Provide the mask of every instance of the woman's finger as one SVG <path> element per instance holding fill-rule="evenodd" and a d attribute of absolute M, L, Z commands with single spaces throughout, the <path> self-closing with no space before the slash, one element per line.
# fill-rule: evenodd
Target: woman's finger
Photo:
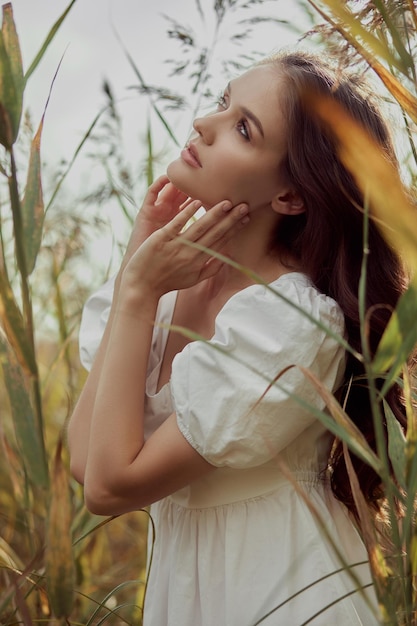
<path fill-rule="evenodd" d="M 233 205 L 228 201 L 223 201 L 212 208 L 197 220 L 194 221 L 186 230 L 183 234 L 188 240 L 196 242 L 200 240 L 205 234 L 215 227 L 218 222 L 223 218 L 225 213 L 229 212 Z M 187 214 L 189 207 L 193 207 L 195 201 L 192 201 L 189 205 L 182 209 L 181 213 Z"/>
<path fill-rule="evenodd" d="M 166 175 L 162 175 L 153 182 L 149 187 L 145 196 L 144 204 L 149 204 L 154 205 L 156 202 L 160 193 L 166 185 L 170 182 L 169 179 Z"/>
<path fill-rule="evenodd" d="M 181 211 L 191 204 L 194 201 L 193 198 L 189 197 L 179 206 L 179 211 Z"/>
<path fill-rule="evenodd" d="M 180 235 L 184 228 L 197 211 L 202 206 L 200 201 L 196 200 L 192 200 L 189 204 L 174 217 L 163 229 L 168 235 L 171 240 L 179 235 Z"/>
<path fill-rule="evenodd" d="M 157 204 L 166 204 L 175 206 L 178 210 L 182 202 L 183 202 L 187 199 L 187 195 L 183 192 L 177 188 L 169 181 L 161 191 L 157 200 Z"/>
<path fill-rule="evenodd" d="M 229 201 L 224 201 L 214 207 L 201 218 L 198 220 L 187 229 L 184 235 L 191 241 L 197 242 L 202 245 L 208 247 L 212 246 L 215 242 L 224 238 L 231 229 L 234 230 L 235 225 L 242 223 L 243 224 L 248 221 L 248 207 L 245 203 L 233 207 Z"/>

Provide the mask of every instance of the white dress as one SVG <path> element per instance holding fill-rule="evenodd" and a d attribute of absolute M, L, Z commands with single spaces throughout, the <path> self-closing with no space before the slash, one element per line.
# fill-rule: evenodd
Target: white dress
<path fill-rule="evenodd" d="M 218 469 L 150 507 L 156 530 L 145 608 L 144 626 L 303 626 L 374 626 L 379 622 L 348 573 L 338 571 L 343 566 L 332 545 L 332 541 L 363 586 L 371 582 L 365 548 L 344 506 L 334 499 L 324 472 L 332 437 L 306 405 L 322 410 L 325 405 L 297 367 L 291 368 L 270 385 L 287 365 L 301 365 L 311 371 L 330 389 L 336 389 L 343 375 L 345 355 L 337 342 L 287 301 L 291 302 L 338 335 L 344 332 L 343 316 L 336 302 L 317 291 L 303 274 L 289 273 L 272 282 L 270 288 L 253 284 L 232 297 L 218 314 L 214 337 L 209 341 L 192 341 L 173 361 L 171 381 L 155 394 L 161 361 L 176 300 L 176 291 L 165 295 L 159 304 L 149 363 L 146 406 L 146 437 L 175 410 L 179 428 L 191 445 Z M 89 299 L 85 308 L 80 335 L 81 360 L 89 368 L 105 325 L 112 294 L 111 281 Z M 282 473 L 280 462 L 288 468 L 297 487 Z M 320 517 L 315 516 L 299 490 L 306 494 Z M 374 592 L 369 587 L 366 592 L 369 603 L 375 605 Z"/>

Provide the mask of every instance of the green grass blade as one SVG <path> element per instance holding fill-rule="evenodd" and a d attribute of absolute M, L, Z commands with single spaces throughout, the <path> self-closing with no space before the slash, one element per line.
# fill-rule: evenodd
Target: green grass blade
<path fill-rule="evenodd" d="M 106 618 L 112 615 L 115 615 L 122 619 L 117 613 L 117 610 L 121 608 L 121 606 L 115 607 L 114 609 L 110 609 L 106 604 L 109 599 L 118 592 L 122 589 L 133 584 L 137 585 L 140 584 L 144 584 L 143 581 L 137 580 L 129 580 L 121 583 L 107 593 L 103 600 L 99 603 L 88 620 L 85 624 L 85 626 L 92 626 L 96 625 L 101 622 L 95 621 L 101 609 L 107 610 L 107 614 L 101 619 L 108 619 Z M 133 604 L 129 604 L 132 606 L 138 606 Z"/>
<path fill-rule="evenodd" d="M 31 274 L 35 266 L 37 256 L 40 249 L 44 217 L 44 208 L 41 177 L 40 143 L 43 124 L 43 117 L 36 134 L 32 141 L 26 186 L 24 196 L 21 203 L 22 211 L 22 216 L 23 236 L 25 247 L 26 268 L 29 276 Z"/>
<path fill-rule="evenodd" d="M 43 448 L 42 435 L 38 431 L 26 379 L 21 367 L 17 361 L 14 352 L 4 334 L 0 331 L 0 360 L 3 370 L 6 387 L 10 402 L 15 432 L 23 463 L 26 469 L 26 473 L 33 484 L 46 488 L 48 484 L 48 470 Z"/>
<path fill-rule="evenodd" d="M 341 568 L 318 579 L 312 584 L 302 588 L 302 589 L 292 595 L 280 604 L 276 606 L 253 625 L 254 626 L 258 626 L 274 613 L 296 597 L 300 596 L 303 592 L 308 590 L 316 584 L 345 571 L 345 568 Z M 356 589 L 339 598 L 335 601 L 335 605 L 343 599 L 352 595 L 358 591 Z M 371 587 L 371 583 L 360 588 L 364 591 L 365 589 Z M 314 617 L 309 618 L 308 622 L 303 622 L 306 624 L 321 613 L 317 613 Z M 333 605 L 329 605 L 322 610 L 325 611 Z M 361 565 L 365 563 L 359 563 L 354 565 Z"/>
<path fill-rule="evenodd" d="M 141 86 L 144 90 L 148 90 L 148 86 L 144 80 L 141 73 L 138 68 L 130 54 L 123 44 L 123 43 L 116 32 L 115 34 L 124 52 L 126 57 L 138 80 Z M 180 144 L 176 138 L 174 133 L 167 121 L 159 109 L 154 101 L 150 98 L 151 105 L 154 111 L 164 127 L 168 134 L 174 142 L 176 146 L 180 147 Z"/>
<path fill-rule="evenodd" d="M 75 546 L 82 541 L 87 537 L 98 530 L 104 526 L 108 524 L 119 516 L 111 516 L 107 517 L 103 520 L 100 516 L 94 516 L 93 521 L 92 525 L 80 536 L 75 539 L 73 545 Z M 94 520 L 97 517 L 100 521 L 96 524 Z M 92 517 L 89 515 L 89 520 Z"/>
<path fill-rule="evenodd" d="M 405 489 L 406 485 L 407 453 L 406 452 L 407 443 L 402 429 L 398 421 L 395 417 L 388 403 L 384 399 L 383 403 L 385 419 L 386 419 L 388 435 L 388 453 L 394 472 L 396 479 L 401 487 Z"/>
<path fill-rule="evenodd" d="M 60 27 L 62 23 L 73 6 L 77 0 L 72 0 L 68 6 L 62 14 L 54 24 L 50 30 L 45 40 L 35 58 L 32 62 L 24 77 L 25 84 L 26 83 L 38 65 L 50 44 Z"/>
<path fill-rule="evenodd" d="M 319 329 L 323 330 L 326 334 L 334 339 L 337 343 L 354 356 L 357 360 L 362 361 L 362 356 L 359 352 L 355 351 L 343 337 L 333 332 L 325 325 L 311 315 L 291 300 L 286 297 L 279 291 L 266 281 L 259 275 L 243 265 L 220 253 L 196 242 L 183 239 L 184 244 L 195 248 L 205 252 L 210 256 L 223 262 L 238 270 L 251 279 L 257 284 L 263 285 L 269 291 L 278 297 L 284 302 L 292 307 L 307 319 L 313 323 Z"/>
<path fill-rule="evenodd" d="M 20 46 L 13 17 L 12 3 L 3 5 L 3 19 L 1 35 L 2 40 L 8 60 L 9 75 L 3 76 L 2 80 L 6 83 L 10 83 L 8 90 L 12 98 L 7 107 L 11 119 L 12 133 L 12 144 L 16 140 L 19 130 L 23 104 L 24 82 L 22 60 Z"/>
<path fill-rule="evenodd" d="M 64 171 L 55 188 L 50 199 L 49 200 L 45 209 L 45 213 L 47 212 L 52 204 L 58 193 L 63 183 L 73 166 L 78 156 L 84 145 L 90 137 L 96 125 L 101 117 L 104 113 L 109 107 L 107 104 L 95 117 L 86 132 L 82 139 L 78 145 L 74 153 L 72 158 L 68 164 L 66 170 Z"/>
<path fill-rule="evenodd" d="M 385 25 L 388 29 L 392 38 L 392 41 L 397 52 L 403 64 L 404 69 L 406 74 L 408 69 L 414 68 L 413 58 L 405 47 L 400 33 L 392 19 L 386 5 L 386 2 L 381 2 L 381 0 L 374 0 L 375 5 L 379 11 Z"/>
<path fill-rule="evenodd" d="M 306 378 L 316 389 L 321 396 L 328 409 L 329 413 L 308 402 L 295 393 L 291 392 L 280 382 L 280 378 L 288 368 L 282 370 L 272 379 L 254 367 L 249 363 L 238 358 L 228 351 L 224 350 L 198 334 L 184 327 L 173 325 L 166 326 L 161 323 L 161 327 L 168 327 L 171 332 L 177 332 L 193 341 L 202 341 L 210 345 L 211 349 L 216 350 L 250 370 L 254 375 L 264 379 L 266 385 L 264 393 L 258 400 L 259 403 L 272 386 L 276 386 L 311 414 L 315 416 L 328 430 L 347 444 L 353 451 L 379 474 L 381 474 L 382 468 L 381 462 L 367 443 L 364 437 L 351 421 L 333 395 L 310 371 L 303 367 L 297 366 Z M 248 407 L 248 412 L 252 411 L 256 407 Z M 296 304 L 289 302 L 297 310 Z M 278 297 L 282 295 L 277 293 Z"/>
<path fill-rule="evenodd" d="M 148 188 L 152 184 L 154 179 L 154 175 L 153 162 L 154 162 L 153 155 L 153 143 L 152 138 L 151 121 L 148 117 L 147 132 L 146 139 L 147 153 L 146 170 L 147 182 Z"/>
<path fill-rule="evenodd" d="M 17 304 L 5 270 L 4 268 L 0 266 L 0 318 L 8 340 L 20 365 L 24 371 L 30 375 L 35 376 L 37 371 L 37 367 L 33 347 L 28 339 L 22 314 L 20 309 Z"/>
<path fill-rule="evenodd" d="M 417 492 L 417 454 L 414 454 L 408 470 L 407 483 L 407 494 L 405 510 L 405 516 L 403 522 L 404 535 L 406 536 L 413 532 L 417 532 L 417 523 L 415 507 L 415 500 Z"/>
<path fill-rule="evenodd" d="M 356 589 L 346 593 L 340 596 L 332 602 L 326 605 L 324 608 L 312 615 L 307 620 L 300 624 L 300 626 L 306 626 L 312 622 L 312 621 L 326 613 L 330 609 L 337 604 L 343 600 L 353 595 L 358 591 L 363 590 L 372 585 L 366 585 L 357 590 Z M 394 624 L 391 625 L 394 626 Z"/>
<path fill-rule="evenodd" d="M 0 33 L 0 143 L 9 151 L 17 136 L 17 132 L 14 126 L 11 113 L 15 105 L 16 99 L 15 87 L 11 75 L 12 72 L 10 62 L 1 32 Z"/>
<path fill-rule="evenodd" d="M 409 356 L 417 342 L 417 284 L 411 284 L 407 291 L 402 295 L 394 312 L 393 312 L 379 344 L 373 361 L 371 367 L 375 376 L 390 370 L 380 394 L 384 395 L 394 382 L 400 373 Z"/>

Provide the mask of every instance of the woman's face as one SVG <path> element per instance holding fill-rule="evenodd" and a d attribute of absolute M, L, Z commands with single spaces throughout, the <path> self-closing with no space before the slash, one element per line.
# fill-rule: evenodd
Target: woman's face
<path fill-rule="evenodd" d="M 167 173 L 172 183 L 191 197 L 202 201 L 206 209 L 223 200 L 230 200 L 234 204 L 245 201 L 252 210 L 269 205 L 273 197 L 285 189 L 285 181 L 280 180 L 280 164 L 285 154 L 286 146 L 285 120 L 279 104 L 279 85 L 283 80 L 272 65 L 264 65 L 252 69 L 230 83 L 220 99 L 215 112 L 194 121 L 194 132 L 188 144 L 179 157 L 168 166 Z"/>

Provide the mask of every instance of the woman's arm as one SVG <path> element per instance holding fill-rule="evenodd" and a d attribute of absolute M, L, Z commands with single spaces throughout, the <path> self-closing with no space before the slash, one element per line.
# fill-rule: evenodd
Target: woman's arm
<path fill-rule="evenodd" d="M 114 314 L 114 306 L 117 302 L 120 285 L 120 278 L 124 269 L 134 253 L 143 242 L 154 232 L 168 223 L 179 212 L 182 203 L 186 200 L 186 196 L 171 184 L 167 176 L 160 176 L 149 188 L 142 206 L 136 218 L 133 230 L 115 283 L 111 311 L 94 363 L 88 378 L 88 384 L 84 388 L 69 423 L 68 432 L 68 442 L 71 460 L 71 471 L 77 482 L 84 483 L 84 476 L 87 459 L 90 433 L 90 422 L 99 378 L 105 352 L 106 352 L 109 334 L 112 326 Z"/>
<path fill-rule="evenodd" d="M 90 509 L 98 513 L 120 513 L 146 505 L 192 481 L 212 468 L 186 441 L 180 433 L 173 416 L 144 444 L 143 421 L 146 374 L 154 319 L 160 295 L 176 289 L 187 288 L 215 274 L 222 263 L 195 247 L 184 243 L 195 243 L 218 251 L 241 225 L 246 208 L 236 207 L 231 210 L 230 203 L 219 203 L 181 234 L 182 230 L 200 206 L 195 201 L 185 208 L 167 225 L 154 232 L 131 256 L 118 278 L 117 294 L 103 341 L 70 424 L 70 449 L 75 456 L 79 442 L 75 424 L 89 423 L 88 443 L 82 442 L 82 459 L 73 459 L 72 470 L 77 478 L 81 477 L 84 459 L 86 455 L 84 480 L 86 501 Z"/>
<path fill-rule="evenodd" d="M 186 441 L 178 430 L 174 414 L 144 444 L 143 429 L 144 403 L 147 363 L 152 333 L 152 323 L 156 312 L 157 300 L 152 293 L 136 290 L 131 303 L 122 286 L 122 295 L 119 299 L 119 306 L 115 308 L 105 356 L 102 361 L 93 409 L 90 431 L 90 439 L 85 476 L 85 499 L 88 509 L 97 514 L 119 514 L 145 506 L 178 489 L 204 473 L 213 469 Z"/>

